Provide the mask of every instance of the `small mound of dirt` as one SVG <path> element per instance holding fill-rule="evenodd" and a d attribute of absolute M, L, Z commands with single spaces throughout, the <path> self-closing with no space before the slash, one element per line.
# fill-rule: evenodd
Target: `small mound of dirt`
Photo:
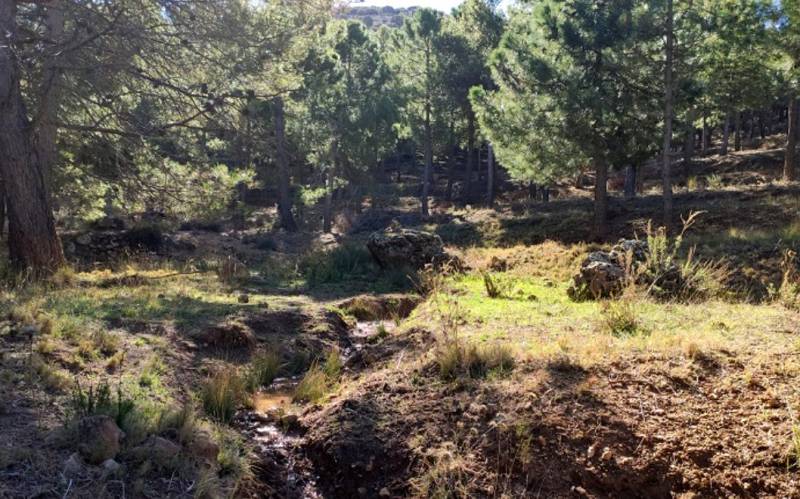
<path fill-rule="evenodd" d="M 414 295 L 401 294 L 399 295 L 361 295 L 348 300 L 340 304 L 340 308 L 360 321 L 370 321 L 400 319 L 407 318 L 422 301 L 421 297 Z"/>
<path fill-rule="evenodd" d="M 205 330 L 199 339 L 206 347 L 225 349 L 237 349 L 252 350 L 256 345 L 256 338 L 251 328 L 238 320 L 229 320 Z"/>

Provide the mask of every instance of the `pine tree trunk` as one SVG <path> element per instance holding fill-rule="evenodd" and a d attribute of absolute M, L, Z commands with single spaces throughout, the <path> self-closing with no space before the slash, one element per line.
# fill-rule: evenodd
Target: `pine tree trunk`
<path fill-rule="evenodd" d="M 595 161 L 595 165 L 594 220 L 594 234 L 597 239 L 602 239 L 606 237 L 608 233 L 607 215 L 608 207 L 607 182 L 608 182 L 608 166 L 604 158 L 600 158 Z"/>
<path fill-rule="evenodd" d="M 671 160 L 670 154 L 672 145 L 673 121 L 673 47 L 674 43 L 673 22 L 673 0 L 667 0 L 666 37 L 667 35 L 665 74 L 665 104 L 664 119 L 665 123 L 664 134 L 662 176 L 663 208 L 663 223 L 668 233 L 672 231 L 673 202 Z"/>
<path fill-rule="evenodd" d="M 734 138 L 735 151 L 742 151 L 742 112 L 736 112 L 735 117 L 735 140 Z"/>
<path fill-rule="evenodd" d="M 731 117 L 729 112 L 725 118 L 722 142 L 719 154 L 723 156 L 727 155 L 729 147 L 730 137 Z"/>
<path fill-rule="evenodd" d="M 432 163 L 433 159 L 432 144 L 432 129 L 431 120 L 432 108 L 431 67 L 431 55 L 432 47 L 427 46 L 425 54 L 426 74 L 425 78 L 426 92 L 425 97 L 424 136 L 424 158 L 425 162 L 423 176 L 423 182 L 421 198 L 421 213 L 423 217 L 427 217 L 429 212 L 430 178 L 432 174 Z"/>
<path fill-rule="evenodd" d="M 472 110 L 470 108 L 467 112 L 467 141 L 465 181 L 464 194 L 463 193 L 465 200 L 469 200 L 472 192 L 472 187 L 473 165 L 475 154 L 475 116 Z"/>
<path fill-rule="evenodd" d="M 61 69 L 57 67 L 58 54 L 62 47 L 64 35 L 64 12 L 60 0 L 54 0 L 47 4 L 45 19 L 46 36 L 48 41 L 42 69 L 42 80 L 39 92 L 39 120 L 36 138 L 36 145 L 46 182 L 49 187 L 51 174 L 58 162 L 57 133 L 57 124 L 61 91 Z"/>
<path fill-rule="evenodd" d="M 696 131 L 694 123 L 695 115 L 694 109 L 690 109 L 688 115 L 687 121 L 686 138 L 684 146 L 684 159 L 683 163 L 684 175 L 687 180 L 691 173 L 692 160 L 695 154 L 695 141 Z"/>
<path fill-rule="evenodd" d="M 323 232 L 329 235 L 332 231 L 333 203 L 333 190 L 334 186 L 333 179 L 334 177 L 333 168 L 329 168 L 326 172 L 325 177 L 326 191 L 323 216 Z"/>
<path fill-rule="evenodd" d="M 6 217 L 6 209 L 5 192 L 4 183 L 1 176 L 0 179 L 0 241 L 4 238 L 5 231 Z"/>
<path fill-rule="evenodd" d="M 626 167 L 625 174 L 624 194 L 626 200 L 631 200 L 636 197 L 637 177 L 637 168 L 633 165 L 629 165 Z"/>
<path fill-rule="evenodd" d="M 282 97 L 275 97 L 273 101 L 273 106 L 276 146 L 278 173 L 278 209 L 279 223 L 281 227 L 290 232 L 294 232 L 298 230 L 292 211 L 292 201 L 290 181 L 288 147 L 286 138 L 285 117 L 284 102 Z"/>
<path fill-rule="evenodd" d="M 451 153 L 448 157 L 448 178 L 446 190 L 445 194 L 445 198 L 448 202 L 452 201 L 453 188 L 455 180 L 456 168 L 458 149 L 458 145 L 452 145 L 450 149 Z"/>
<path fill-rule="evenodd" d="M 0 0 L 0 33 L 5 34 L 5 40 L 0 45 L 0 176 L 4 179 L 9 227 L 8 245 L 10 262 L 17 270 L 29 270 L 36 275 L 43 275 L 53 271 L 64 264 L 63 250 L 57 232 L 41 163 L 34 147 L 30 123 L 20 89 L 20 76 L 14 49 L 16 30 L 16 4 L 14 0 Z"/>
<path fill-rule="evenodd" d="M 491 143 L 488 144 L 487 159 L 487 204 L 489 208 L 494 208 L 495 200 L 495 170 L 493 148 Z"/>
<path fill-rule="evenodd" d="M 703 118 L 703 128 L 701 142 L 701 155 L 706 156 L 710 147 L 711 135 L 711 130 L 707 122 L 707 117 L 704 113 Z"/>
<path fill-rule="evenodd" d="M 800 111 L 797 98 L 793 97 L 789 103 L 787 142 L 784 161 L 783 176 L 784 180 L 788 181 L 792 181 L 796 180 L 796 146 L 798 135 L 798 115 Z"/>

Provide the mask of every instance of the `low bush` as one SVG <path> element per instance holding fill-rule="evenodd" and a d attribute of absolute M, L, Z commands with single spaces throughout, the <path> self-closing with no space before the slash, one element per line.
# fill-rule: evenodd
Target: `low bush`
<path fill-rule="evenodd" d="M 632 300 L 624 298 L 618 301 L 607 301 L 602 304 L 601 317 L 600 321 L 602 330 L 604 333 L 619 337 L 626 336 L 632 336 L 636 334 L 640 331 L 640 323 L 635 310 L 635 306 Z"/>
<path fill-rule="evenodd" d="M 301 259 L 299 266 L 301 272 L 308 284 L 312 286 L 339 282 L 365 276 L 375 271 L 376 269 L 368 250 L 362 245 L 352 244 L 346 244 L 331 250 L 316 251 L 308 254 Z"/>

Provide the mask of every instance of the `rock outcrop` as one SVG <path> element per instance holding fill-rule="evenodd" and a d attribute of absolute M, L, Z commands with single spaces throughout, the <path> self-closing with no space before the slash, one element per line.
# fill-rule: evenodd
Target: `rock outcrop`
<path fill-rule="evenodd" d="M 445 251 L 441 238 L 437 235 L 426 232 L 406 229 L 396 229 L 376 232 L 370 236 L 367 247 L 376 263 L 383 269 L 400 269 L 405 268 L 420 269 L 430 264 L 440 266 L 456 260 Z"/>
<path fill-rule="evenodd" d="M 628 272 L 634 270 L 638 265 L 647 260 L 649 253 L 649 249 L 646 241 L 634 240 L 622 240 L 609 251 L 597 251 L 590 253 L 581 265 L 579 272 L 573 278 L 573 285 L 567 290 L 570 298 L 577 301 L 612 297 L 618 294 L 623 290 Z"/>

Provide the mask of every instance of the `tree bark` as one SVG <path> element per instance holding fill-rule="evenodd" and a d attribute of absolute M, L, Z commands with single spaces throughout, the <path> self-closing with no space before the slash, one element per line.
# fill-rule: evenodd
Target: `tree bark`
<path fill-rule="evenodd" d="M 742 151 L 742 112 L 736 112 L 735 117 L 735 130 L 734 141 L 735 151 Z"/>
<path fill-rule="evenodd" d="M 39 91 L 38 128 L 36 136 L 36 145 L 46 183 L 50 185 L 52 173 L 58 162 L 57 133 L 57 126 L 61 93 L 61 71 L 56 63 L 61 46 L 64 40 L 64 12 L 60 0 L 54 0 L 46 5 L 45 22 L 47 41 L 45 55 L 42 70 L 42 80 Z"/>
<path fill-rule="evenodd" d="M 788 105 L 789 113 L 786 150 L 784 160 L 783 179 L 787 181 L 792 181 L 796 180 L 796 147 L 798 135 L 798 116 L 800 110 L 798 105 L 798 101 L 796 97 L 792 97 Z"/>
<path fill-rule="evenodd" d="M 704 113 L 703 118 L 703 126 L 701 142 L 701 155 L 706 156 L 710 147 L 711 135 L 711 130 L 707 121 L 707 117 Z"/>
<path fill-rule="evenodd" d="M 424 127 L 424 150 L 425 162 L 423 176 L 423 182 L 421 198 L 421 215 L 426 218 L 429 214 L 429 208 L 428 204 L 429 200 L 433 158 L 432 145 L 432 127 L 431 122 L 432 106 L 431 102 L 432 98 L 431 77 L 431 57 L 432 47 L 428 45 L 425 52 L 426 76 L 425 86 L 426 84 Z"/>
<path fill-rule="evenodd" d="M 666 39 L 665 89 L 664 133 L 662 179 L 663 203 L 663 223 L 668 233 L 672 232 L 673 204 L 671 160 L 670 153 L 672 144 L 673 122 L 673 51 L 674 47 L 673 16 L 673 0 L 667 0 Z"/>
<path fill-rule="evenodd" d="M 0 42 L 0 176 L 4 179 L 9 225 L 8 247 L 11 264 L 16 270 L 29 270 L 36 276 L 44 275 L 65 264 L 62 246 L 56 230 L 48 192 L 44 178 L 42 164 L 33 145 L 32 126 L 27 114 L 21 92 L 18 62 L 15 57 L 14 44 L 16 40 L 16 0 L 0 0 L 0 31 L 5 39 Z"/>
<path fill-rule="evenodd" d="M 723 156 L 728 154 L 730 138 L 731 117 L 730 113 L 726 114 L 723 131 L 723 136 L 719 154 Z"/>
<path fill-rule="evenodd" d="M 694 109 L 690 109 L 688 113 L 686 133 L 686 138 L 684 146 L 684 159 L 683 163 L 684 175 L 687 180 L 691 173 L 692 160 L 695 154 L 695 145 L 696 129 L 694 124 L 695 114 Z"/>
<path fill-rule="evenodd" d="M 4 183 L 1 176 L 0 179 L 0 241 L 4 238 L 5 231 L 6 215 L 6 211 L 5 190 Z"/>
<path fill-rule="evenodd" d="M 323 217 L 323 232 L 329 235 L 332 231 L 333 203 L 333 192 L 334 184 L 333 180 L 334 176 L 333 168 L 329 168 L 325 174 L 326 193 L 325 198 Z"/>
<path fill-rule="evenodd" d="M 445 194 L 445 198 L 448 202 L 452 200 L 453 188 L 455 180 L 458 149 L 458 145 L 451 145 L 451 153 L 448 157 L 448 178 L 446 190 Z"/>
<path fill-rule="evenodd" d="M 595 159 L 595 165 L 594 222 L 594 234 L 596 239 L 604 239 L 608 233 L 607 215 L 608 207 L 607 182 L 608 182 L 608 166 L 604 158 Z"/>
<path fill-rule="evenodd" d="M 273 106 L 278 174 L 278 209 L 279 223 L 281 227 L 290 232 L 295 232 L 298 228 L 292 212 L 292 201 L 290 181 L 288 147 L 286 137 L 284 101 L 282 97 L 278 96 L 273 99 Z"/>
<path fill-rule="evenodd" d="M 495 200 L 495 170 L 493 148 L 491 143 L 488 144 L 487 159 L 487 204 L 489 208 L 494 208 Z"/>
<path fill-rule="evenodd" d="M 625 170 L 625 174 L 624 195 L 626 200 L 631 200 L 636 197 L 637 177 L 637 170 L 636 166 L 632 165 L 628 165 Z"/>
<path fill-rule="evenodd" d="M 475 155 L 475 115 L 470 107 L 467 111 L 467 141 L 465 181 L 464 193 L 463 194 L 465 199 L 469 201 L 472 191 L 473 164 Z"/>

